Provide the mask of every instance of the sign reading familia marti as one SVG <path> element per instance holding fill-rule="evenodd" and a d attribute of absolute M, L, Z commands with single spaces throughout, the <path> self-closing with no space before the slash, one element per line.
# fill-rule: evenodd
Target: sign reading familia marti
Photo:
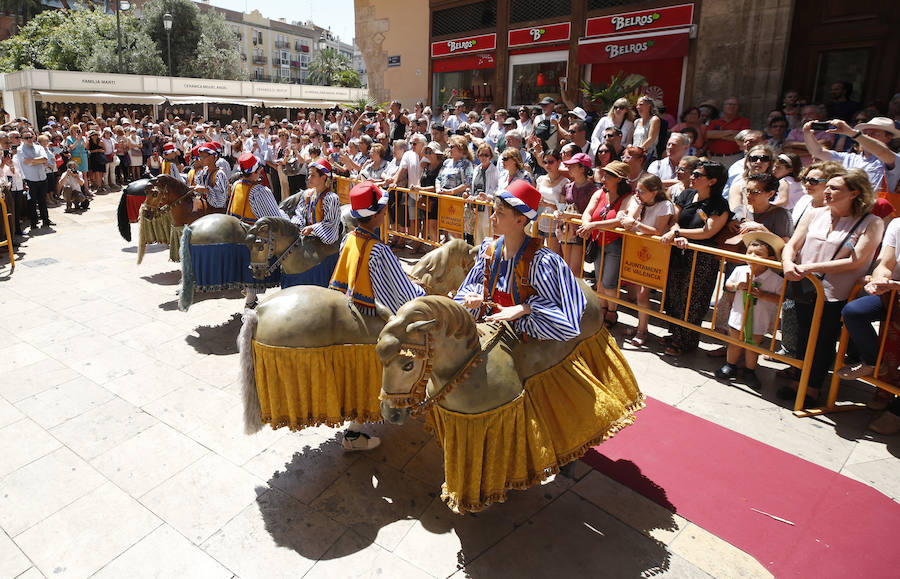
<path fill-rule="evenodd" d="M 585 36 L 589 37 L 647 31 L 690 26 L 693 18 L 693 4 L 674 5 L 656 9 L 615 14 L 590 18 L 586 20 Z"/>
<path fill-rule="evenodd" d="M 508 47 L 515 47 L 526 46 L 534 44 L 540 44 L 560 42 L 566 42 L 569 40 L 571 31 L 571 23 L 565 21 L 564 23 L 552 24 L 510 30 L 508 34 Z"/>
<path fill-rule="evenodd" d="M 433 42 L 431 46 L 431 56 L 436 57 L 492 50 L 496 49 L 496 33 Z"/>

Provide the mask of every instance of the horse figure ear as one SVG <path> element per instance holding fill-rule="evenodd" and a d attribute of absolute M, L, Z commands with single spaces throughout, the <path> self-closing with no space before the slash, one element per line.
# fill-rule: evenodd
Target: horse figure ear
<path fill-rule="evenodd" d="M 438 322 L 435 318 L 430 320 L 425 320 L 409 323 L 406 328 L 407 334 L 421 333 L 425 333 L 437 328 Z"/>

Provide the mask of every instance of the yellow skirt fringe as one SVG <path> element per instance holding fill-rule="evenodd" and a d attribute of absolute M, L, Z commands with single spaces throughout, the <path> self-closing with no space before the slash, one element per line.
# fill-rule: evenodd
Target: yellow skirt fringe
<path fill-rule="evenodd" d="M 338 426 L 349 420 L 360 422 L 377 422 L 382 420 L 378 396 L 381 388 L 382 366 L 375 352 L 375 344 L 338 345 L 318 348 L 296 348 L 265 345 L 253 340 L 253 352 L 257 390 L 260 402 L 262 420 L 274 429 L 285 427 L 295 430 L 318 425 Z"/>
<path fill-rule="evenodd" d="M 503 406 L 482 414 L 461 414 L 436 406 L 429 412 L 428 423 L 444 450 L 445 482 L 442 488 L 442 498 L 454 512 L 478 512 L 493 503 L 504 502 L 509 489 L 526 489 L 559 472 L 560 467 L 582 456 L 591 447 L 600 443 L 634 422 L 634 411 L 643 407 L 644 398 L 624 357 L 607 331 L 603 331 L 584 341 L 560 364 L 527 380 L 521 396 Z"/>

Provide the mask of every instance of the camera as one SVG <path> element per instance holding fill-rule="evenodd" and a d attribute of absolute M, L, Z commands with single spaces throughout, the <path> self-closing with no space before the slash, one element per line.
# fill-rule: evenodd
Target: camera
<path fill-rule="evenodd" d="M 372 111 L 365 112 L 367 117 L 372 118 L 376 116 L 376 113 Z"/>
<path fill-rule="evenodd" d="M 829 130 L 830 129 L 836 129 L 835 125 L 826 122 L 816 121 L 812 121 L 810 127 L 811 125 L 812 130 L 817 131 Z"/>

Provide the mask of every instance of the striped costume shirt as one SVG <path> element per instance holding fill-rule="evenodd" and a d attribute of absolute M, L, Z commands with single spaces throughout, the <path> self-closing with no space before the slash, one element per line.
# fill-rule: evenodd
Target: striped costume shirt
<path fill-rule="evenodd" d="M 546 248 L 541 248 L 536 252 L 529 271 L 529 283 L 536 293 L 526 300 L 532 312 L 512 322 L 515 328 L 534 338 L 567 341 L 579 336 L 581 332 L 580 321 L 586 307 L 586 299 L 573 274 L 561 257 Z M 455 295 L 455 302 L 464 303 L 466 294 L 471 293 L 484 294 L 485 249 L 495 240 L 484 240 L 474 266 Z M 511 293 L 509 271 L 513 260 L 500 260 L 497 290 Z M 469 310 L 476 316 L 478 310 Z"/>
<path fill-rule="evenodd" d="M 315 204 L 309 204 L 308 193 L 312 192 L 313 196 L 317 195 L 314 190 L 308 190 L 302 194 L 291 220 L 299 229 L 311 224 L 313 229 L 311 235 L 319 237 L 324 244 L 332 244 L 337 241 L 340 229 L 340 200 L 337 194 L 333 192 L 327 192 L 320 197 L 318 203 L 322 204 L 323 210 L 323 221 L 315 222 L 316 210 Z"/>
<path fill-rule="evenodd" d="M 227 201 L 229 189 L 229 184 L 226 174 L 221 170 L 217 166 L 214 179 L 208 179 L 208 168 L 204 167 L 199 174 L 195 174 L 195 184 L 201 184 L 208 188 L 207 199 L 210 206 L 218 208 L 225 208 Z"/>
<path fill-rule="evenodd" d="M 369 260 L 369 275 L 376 304 L 382 305 L 394 315 L 406 302 L 425 295 L 425 291 L 421 286 L 414 284 L 403 270 L 399 260 L 391 251 L 389 247 L 382 243 L 375 243 L 372 248 Z M 342 249 L 344 244 L 349 237 L 347 235 L 342 243 Z"/>
<path fill-rule="evenodd" d="M 187 176 L 179 171 L 174 161 L 169 161 L 169 175 L 174 178 L 178 180 L 182 183 L 187 183 Z"/>
<path fill-rule="evenodd" d="M 249 197 L 249 204 L 252 211 L 257 218 L 269 216 L 289 219 L 286 213 L 280 209 L 271 190 L 267 187 L 258 183 L 250 190 Z"/>

